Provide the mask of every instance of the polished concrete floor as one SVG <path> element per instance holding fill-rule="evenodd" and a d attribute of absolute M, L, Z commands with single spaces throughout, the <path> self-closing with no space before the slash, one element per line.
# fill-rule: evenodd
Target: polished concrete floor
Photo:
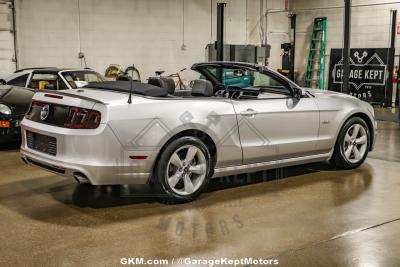
<path fill-rule="evenodd" d="M 18 149 L 14 146 L 1 147 L 0 155 L 0 266 L 119 266 L 121 257 L 141 257 L 155 259 L 189 257 L 210 259 L 219 257 L 240 258 L 244 257 L 277 259 L 282 266 L 400 266 L 400 125 L 395 123 L 380 122 L 376 149 L 360 169 L 348 171 L 333 170 L 328 164 L 314 164 L 253 174 L 234 179 L 230 177 L 212 181 L 209 192 L 205 193 L 195 202 L 173 206 L 162 205 L 146 194 L 147 187 L 94 187 L 76 184 L 72 181 L 23 164 L 19 158 Z"/>

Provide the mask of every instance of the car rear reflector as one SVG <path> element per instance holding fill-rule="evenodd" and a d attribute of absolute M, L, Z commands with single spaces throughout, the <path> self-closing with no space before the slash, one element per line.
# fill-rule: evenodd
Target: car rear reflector
<path fill-rule="evenodd" d="M 133 156 L 130 156 L 130 159 L 137 160 L 142 160 L 147 159 L 147 156 L 141 155 L 137 155 Z"/>

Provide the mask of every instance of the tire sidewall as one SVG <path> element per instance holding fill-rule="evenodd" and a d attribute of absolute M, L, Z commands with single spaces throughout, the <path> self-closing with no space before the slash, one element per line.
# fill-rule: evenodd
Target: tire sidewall
<path fill-rule="evenodd" d="M 360 118 L 356 117 L 348 120 L 343 127 L 340 133 L 337 144 L 335 149 L 339 152 L 341 160 L 346 164 L 348 168 L 356 168 L 360 166 L 365 160 L 368 155 L 368 153 L 370 146 L 370 133 L 369 128 L 365 121 Z M 367 149 L 363 157 L 359 162 L 355 163 L 350 162 L 346 157 L 344 151 L 344 147 L 343 145 L 345 137 L 348 131 L 354 124 L 359 124 L 363 126 L 367 134 Z"/>
<path fill-rule="evenodd" d="M 194 200 L 196 198 L 204 191 L 208 184 L 210 179 L 210 175 L 212 172 L 212 164 L 211 155 L 208 149 L 204 143 L 200 139 L 193 137 L 182 137 L 175 140 L 168 144 L 166 148 L 162 150 L 159 158 L 154 169 L 154 184 L 160 197 L 167 200 L 167 202 L 169 197 L 172 202 L 186 202 Z M 205 178 L 202 185 L 194 192 L 189 195 L 181 195 L 175 192 L 169 185 L 166 177 L 166 173 L 169 161 L 172 154 L 179 148 L 186 145 L 191 145 L 195 146 L 202 151 L 206 159 L 207 169 Z"/>

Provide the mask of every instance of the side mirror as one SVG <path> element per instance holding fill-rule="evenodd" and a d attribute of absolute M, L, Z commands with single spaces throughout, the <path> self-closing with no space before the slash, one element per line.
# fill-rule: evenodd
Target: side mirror
<path fill-rule="evenodd" d="M 307 95 L 307 93 L 306 89 L 302 88 L 294 88 L 294 97 L 297 98 L 301 98 Z"/>
<path fill-rule="evenodd" d="M 0 84 L 2 85 L 6 85 L 7 83 L 4 79 L 0 79 Z"/>

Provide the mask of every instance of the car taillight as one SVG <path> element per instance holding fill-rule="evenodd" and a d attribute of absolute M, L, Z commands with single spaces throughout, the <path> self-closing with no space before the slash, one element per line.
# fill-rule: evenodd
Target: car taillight
<path fill-rule="evenodd" d="M 36 100 L 32 100 L 32 104 L 30 105 L 34 106 L 32 105 L 39 106 L 43 107 L 46 103 Z"/>
<path fill-rule="evenodd" d="M 100 123 L 101 119 L 101 115 L 100 112 L 93 110 L 88 110 L 83 108 L 71 107 L 70 107 L 68 115 L 64 125 L 65 128 L 78 129 L 94 129 L 98 127 Z"/>
<path fill-rule="evenodd" d="M 30 115 L 34 106 L 37 106 L 42 107 L 46 104 L 42 102 L 37 100 L 32 100 L 32 101 L 26 113 L 26 115 Z"/>

